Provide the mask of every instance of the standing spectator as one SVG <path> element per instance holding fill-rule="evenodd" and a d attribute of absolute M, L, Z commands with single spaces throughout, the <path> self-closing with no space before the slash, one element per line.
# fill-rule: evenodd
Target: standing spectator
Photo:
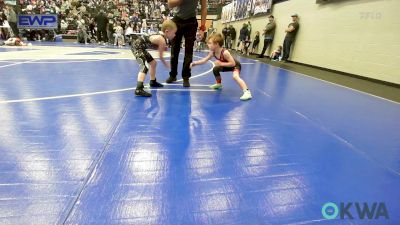
<path fill-rule="evenodd" d="M 11 28 L 13 35 L 13 37 L 19 37 L 19 31 L 17 27 L 17 17 L 15 12 L 12 6 L 11 5 L 7 5 L 5 10 L 5 14 L 7 18 L 7 20 Z"/>
<path fill-rule="evenodd" d="M 291 22 L 286 30 L 285 29 L 286 34 L 283 45 L 283 52 L 282 59 L 284 62 L 288 61 L 289 56 L 291 47 L 294 41 L 299 28 L 298 18 L 298 14 L 294 14 L 290 17 L 292 17 L 292 24 Z"/>
<path fill-rule="evenodd" d="M 269 22 L 264 30 L 264 45 L 262 51 L 258 57 L 256 58 L 263 58 L 266 50 L 271 44 L 273 40 L 275 32 L 276 25 L 274 20 L 274 16 L 272 15 L 270 15 L 269 18 Z"/>
<path fill-rule="evenodd" d="M 178 29 L 175 37 L 172 42 L 171 55 L 171 69 L 169 77 L 166 81 L 167 83 L 171 83 L 176 81 L 177 72 L 178 68 L 178 61 L 180 49 L 181 42 L 183 37 L 185 38 L 185 53 L 183 66 L 182 70 L 183 86 L 186 87 L 190 87 L 189 79 L 191 76 L 191 70 L 190 65 L 193 59 L 193 51 L 194 43 L 196 38 L 196 34 L 198 23 L 196 17 L 196 11 L 199 0 L 168 0 L 168 4 L 169 8 L 177 7 L 176 13 L 172 20 L 176 23 Z M 200 34 L 204 36 L 206 18 L 207 14 L 207 0 L 200 0 L 201 4 L 201 19 Z"/>
<path fill-rule="evenodd" d="M 97 15 L 95 19 L 97 26 L 97 37 L 99 44 L 101 43 L 105 43 L 108 41 L 107 36 L 107 29 L 108 19 L 106 16 L 106 15 L 103 10 L 100 10 L 99 14 Z"/>
<path fill-rule="evenodd" d="M 240 30 L 239 40 L 237 44 L 237 50 L 240 51 L 238 50 L 242 51 L 244 47 L 245 42 L 249 35 L 248 24 L 244 23 L 241 29 Z"/>
<path fill-rule="evenodd" d="M 229 31 L 231 39 L 231 42 L 229 44 L 229 49 L 232 49 L 232 45 L 233 47 L 235 43 L 234 43 L 236 39 L 236 30 L 231 24 L 229 27 Z"/>
<path fill-rule="evenodd" d="M 145 19 L 142 20 L 141 29 L 141 33 L 147 33 L 148 31 L 148 29 L 147 20 Z"/>
<path fill-rule="evenodd" d="M 82 26 L 80 25 L 85 25 L 85 21 L 86 20 L 82 19 L 81 15 L 78 15 L 76 21 L 77 27 Z"/>
<path fill-rule="evenodd" d="M 65 34 L 68 27 L 68 22 L 67 22 L 63 19 L 62 18 L 60 25 L 61 29 L 61 33 L 64 34 Z"/>
<path fill-rule="evenodd" d="M 88 44 L 88 37 L 85 25 L 84 24 L 80 24 L 78 25 L 77 42 L 75 43 L 83 43 Z"/>
<path fill-rule="evenodd" d="M 211 24 L 207 31 L 207 36 L 210 36 L 216 32 L 216 30 L 213 26 L 213 24 Z"/>
<path fill-rule="evenodd" d="M 256 33 L 256 35 L 253 42 L 252 48 L 250 54 L 255 54 L 255 52 L 258 47 L 260 39 L 260 34 L 258 30 Z"/>
<path fill-rule="evenodd" d="M 111 44 L 112 44 L 113 40 L 114 28 L 115 25 L 116 27 L 116 24 L 114 24 L 114 20 L 111 18 L 110 17 L 107 27 L 107 33 L 108 43 Z"/>
<path fill-rule="evenodd" d="M 224 37 L 225 48 L 229 49 L 227 48 L 229 48 L 228 45 L 229 47 L 228 42 L 228 37 L 230 36 L 228 26 L 227 28 L 227 24 L 225 24 L 225 26 L 222 31 L 222 33 Z"/>
<path fill-rule="evenodd" d="M 95 25 L 96 27 L 95 23 L 94 18 L 90 17 L 89 20 L 89 28 L 92 39 L 93 38 L 95 37 Z"/>
<path fill-rule="evenodd" d="M 124 31 L 121 25 L 121 22 L 117 21 L 116 24 L 116 26 L 114 28 L 115 31 L 114 36 L 114 46 L 116 46 L 118 44 L 119 47 L 121 47 L 125 45 L 124 35 Z"/>
<path fill-rule="evenodd" d="M 203 50 L 202 45 L 202 40 L 203 38 L 201 34 L 200 33 L 200 29 L 198 28 L 196 35 L 196 40 L 195 44 L 196 48 L 195 49 L 196 51 L 200 51 Z"/>

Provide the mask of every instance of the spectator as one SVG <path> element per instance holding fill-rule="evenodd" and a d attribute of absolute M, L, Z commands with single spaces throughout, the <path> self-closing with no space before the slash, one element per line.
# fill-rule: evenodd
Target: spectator
<path fill-rule="evenodd" d="M 274 51 L 271 53 L 270 58 L 271 60 L 276 61 L 274 60 L 279 60 L 280 55 L 281 57 L 282 51 L 282 46 L 278 46 L 278 48 Z"/>
<path fill-rule="evenodd" d="M 112 44 L 113 40 L 114 28 L 115 23 L 114 25 L 114 20 L 111 18 L 110 18 L 108 23 L 107 26 L 107 33 L 108 43 L 111 44 Z"/>
<path fill-rule="evenodd" d="M 201 34 L 200 33 L 200 29 L 198 28 L 196 35 L 196 40 L 195 44 L 196 48 L 195 49 L 196 51 L 200 51 L 203 50 L 203 46 L 202 41 L 203 38 Z"/>
<path fill-rule="evenodd" d="M 61 33 L 64 33 L 62 34 L 66 33 L 66 31 L 68 27 L 68 23 L 63 19 L 62 18 L 60 25 L 61 29 Z"/>
<path fill-rule="evenodd" d="M 216 33 L 216 30 L 213 26 L 213 24 L 211 24 L 207 31 L 207 36 L 211 36 L 212 34 Z"/>
<path fill-rule="evenodd" d="M 20 6 L 23 14 L 45 14 L 47 13 L 58 14 L 62 33 L 76 34 L 79 29 L 78 26 L 84 22 L 88 35 L 90 30 L 91 37 L 95 36 L 95 29 L 98 24 L 98 15 L 100 11 L 105 11 L 111 16 L 107 19 L 102 18 L 106 24 L 109 18 L 121 22 L 121 26 L 124 31 L 127 26 L 128 20 L 131 19 L 138 24 L 145 17 L 140 17 L 140 10 L 144 9 L 147 4 L 148 16 L 156 31 L 160 23 L 166 19 L 165 16 L 169 14 L 165 8 L 165 4 L 166 0 L 152 0 L 148 1 L 140 0 L 123 0 L 115 1 L 93 0 L 85 0 L 81 1 L 75 0 L 30 0 L 20 0 L 18 6 Z M 53 31 L 47 30 L 43 30 L 23 29 L 25 35 L 31 40 L 40 40 L 45 38 L 49 40 Z M 103 26 L 99 26 L 99 42 L 103 42 L 108 40 L 106 32 L 108 26 L 104 23 Z M 0 12 L 4 7 L 3 0 L 0 0 Z M 19 33 L 17 28 L 13 33 Z M 133 16 L 128 19 L 128 14 Z M 8 11 L 8 7 L 3 11 Z M 2 31 L 2 35 L 6 34 Z M 13 31 L 10 28 L 10 33 Z M 161 11 L 164 12 L 162 16 Z M 6 17 L 4 12 L 4 17 Z"/>
<path fill-rule="evenodd" d="M 248 36 L 249 31 L 247 27 L 248 26 L 245 22 L 240 30 L 240 32 L 239 39 L 237 45 L 237 49 L 238 51 L 242 49 L 245 41 Z"/>
<path fill-rule="evenodd" d="M 81 25 L 78 25 L 77 42 L 78 43 L 83 43 L 88 44 L 88 40 L 87 42 L 88 37 L 85 25 L 84 24 L 80 24 Z"/>
<path fill-rule="evenodd" d="M 119 47 L 121 47 L 125 45 L 124 35 L 124 31 L 122 27 L 120 22 L 118 21 L 116 24 L 115 29 L 114 27 L 115 32 L 114 39 L 115 37 L 114 42 L 114 46 L 118 44 Z"/>
<path fill-rule="evenodd" d="M 13 37 L 19 37 L 19 31 L 17 27 L 17 17 L 12 5 L 7 5 L 5 10 L 5 14 L 7 18 L 7 20 L 10 26 L 12 31 Z"/>
<path fill-rule="evenodd" d="M 231 41 L 229 44 L 229 49 L 232 49 L 232 45 L 233 47 L 235 43 L 234 43 L 236 39 L 236 30 L 231 24 L 229 27 L 229 30 Z"/>
<path fill-rule="evenodd" d="M 107 35 L 107 29 L 108 19 L 105 14 L 103 10 L 100 10 L 99 14 L 97 15 L 95 19 L 97 26 L 97 37 L 99 44 L 102 43 L 106 43 L 108 40 Z"/>
<path fill-rule="evenodd" d="M 224 37 L 224 40 L 225 48 L 228 48 L 228 36 L 229 38 L 230 39 L 229 35 L 230 37 L 229 27 L 228 29 L 227 24 L 225 24 L 224 29 L 223 27 L 222 33 Z"/>
<path fill-rule="evenodd" d="M 250 36 L 251 35 L 252 27 L 251 23 L 249 20 L 247 25 L 248 31 Z"/>
<path fill-rule="evenodd" d="M 297 14 L 293 14 L 292 16 L 291 14 L 292 20 L 292 24 L 291 22 L 286 30 L 285 29 L 286 34 L 283 45 L 283 53 L 282 60 L 285 62 L 287 62 L 290 54 L 291 47 L 294 41 L 299 28 L 298 17 L 298 15 Z"/>
<path fill-rule="evenodd" d="M 256 33 L 256 35 L 253 42 L 252 48 L 250 54 L 255 54 L 255 51 L 258 47 L 260 39 L 260 34 L 258 30 Z"/>
<path fill-rule="evenodd" d="M 259 58 L 263 58 L 266 50 L 272 43 L 274 37 L 276 25 L 274 20 L 274 16 L 272 15 L 271 15 L 269 17 L 269 22 L 264 30 L 264 45 L 262 51 L 258 57 Z"/>

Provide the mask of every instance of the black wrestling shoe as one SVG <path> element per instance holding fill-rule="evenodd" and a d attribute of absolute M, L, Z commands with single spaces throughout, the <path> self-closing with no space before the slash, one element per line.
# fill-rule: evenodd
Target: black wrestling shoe
<path fill-rule="evenodd" d="M 142 89 L 137 89 L 135 90 L 135 94 L 136 96 L 147 97 L 151 97 L 152 95 L 152 94 L 147 92 Z"/>
<path fill-rule="evenodd" d="M 166 81 L 166 83 L 172 83 L 176 81 L 178 79 L 175 77 L 170 76 Z"/>
<path fill-rule="evenodd" d="M 164 85 L 160 83 L 155 80 L 150 80 L 150 87 L 154 87 L 158 88 L 159 87 L 163 87 Z"/>
<path fill-rule="evenodd" d="M 190 87 L 189 79 L 183 79 L 183 87 Z"/>

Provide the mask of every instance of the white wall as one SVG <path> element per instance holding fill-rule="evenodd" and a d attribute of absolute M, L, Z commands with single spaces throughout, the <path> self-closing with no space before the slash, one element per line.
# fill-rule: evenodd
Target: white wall
<path fill-rule="evenodd" d="M 273 11 L 277 24 L 275 39 L 272 48 L 282 45 L 285 34 L 284 30 L 291 21 L 291 13 L 298 13 L 300 18 L 300 28 L 291 56 L 291 60 L 298 62 L 340 71 L 394 83 L 400 84 L 400 16 L 398 11 L 400 7 L 400 0 L 345 0 L 323 4 L 316 4 L 314 0 L 291 0 L 274 5 Z M 251 19 L 253 26 L 252 39 L 256 30 L 261 32 L 267 23 L 267 17 Z M 238 32 L 245 20 L 232 23 Z M 222 24 L 217 23 L 218 31 L 222 30 Z M 261 41 L 259 51 L 263 45 Z"/>

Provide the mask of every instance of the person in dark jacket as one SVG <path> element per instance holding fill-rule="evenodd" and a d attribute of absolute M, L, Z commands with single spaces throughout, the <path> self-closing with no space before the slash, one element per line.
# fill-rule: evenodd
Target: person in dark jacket
<path fill-rule="evenodd" d="M 102 43 L 107 43 L 108 40 L 107 35 L 107 29 L 108 19 L 106 15 L 103 10 L 100 10 L 99 14 L 95 17 L 95 19 L 97 26 L 97 37 L 99 44 Z"/>
<path fill-rule="evenodd" d="M 227 24 L 225 24 L 225 26 L 222 31 L 222 33 L 224 37 L 225 48 L 228 48 L 228 37 L 230 36 L 229 31 L 229 27 L 228 29 Z"/>
<path fill-rule="evenodd" d="M 229 27 L 229 30 L 231 41 L 229 44 L 229 49 L 232 49 L 232 45 L 233 47 L 236 39 L 236 30 L 231 24 Z"/>
<path fill-rule="evenodd" d="M 242 53 L 246 53 L 246 46 L 247 48 L 250 40 L 250 32 L 248 28 L 248 24 L 243 24 L 243 26 L 240 31 L 239 40 L 238 45 L 237 43 L 238 50 Z"/>

